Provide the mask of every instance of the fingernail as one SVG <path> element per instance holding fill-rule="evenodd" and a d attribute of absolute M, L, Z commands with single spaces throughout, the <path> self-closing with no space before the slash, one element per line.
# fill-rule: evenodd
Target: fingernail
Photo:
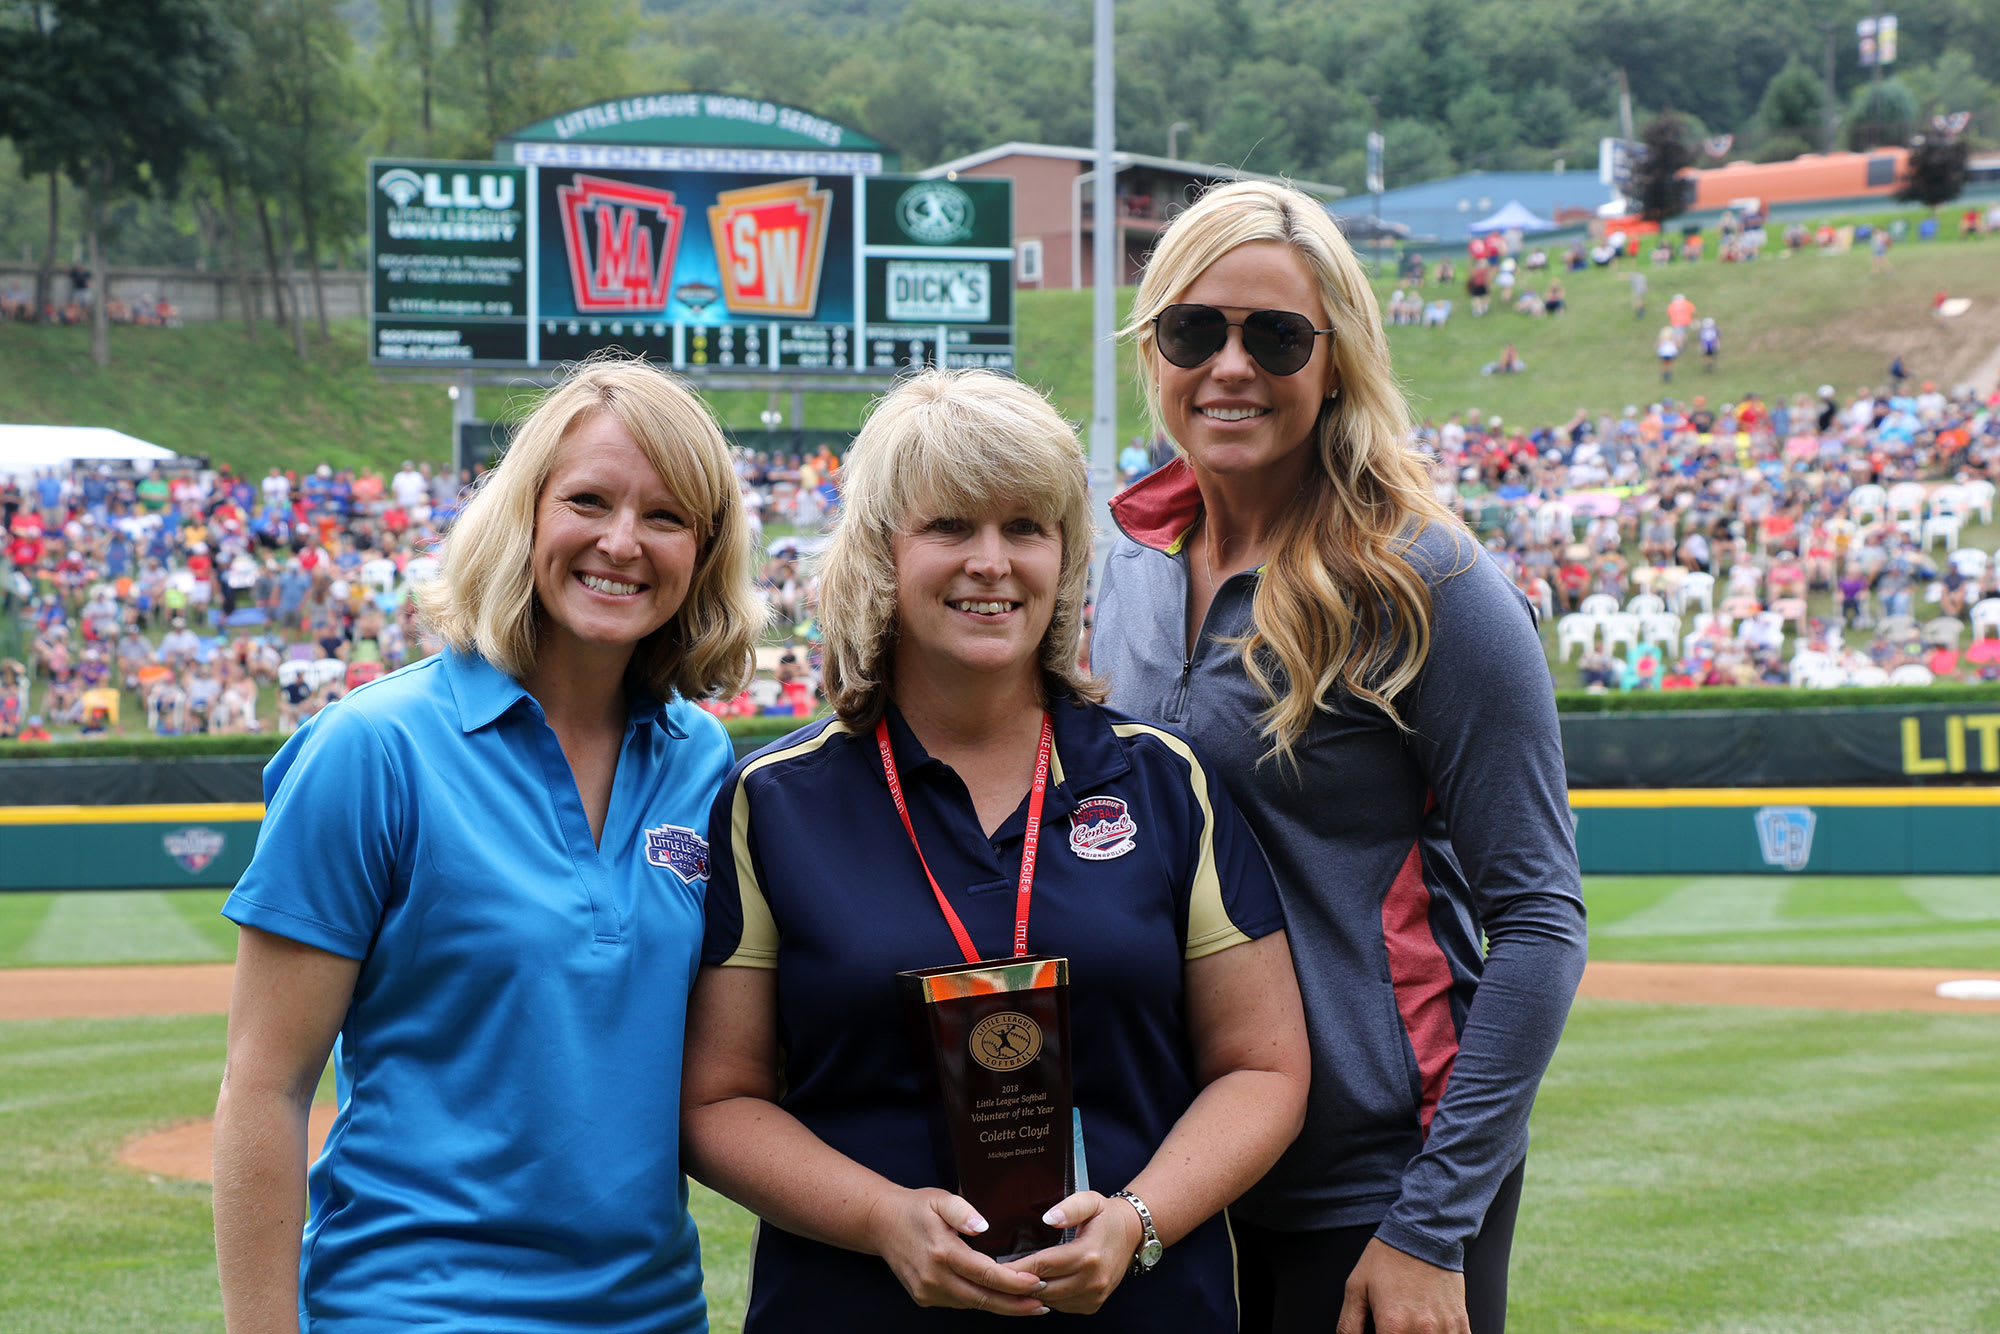
<path fill-rule="evenodd" d="M 1033 1291 L 1038 1293 L 1046 1289 L 1049 1284 L 1045 1281 L 1041 1281 L 1037 1283 L 1036 1287 Z"/>
<path fill-rule="evenodd" d="M 982 1233 L 987 1230 L 989 1225 L 985 1219 L 976 1213 L 969 1215 L 966 1225 L 966 1230 L 972 1233 Z"/>
<path fill-rule="evenodd" d="M 1056 1227 L 1063 1227 L 1068 1225 L 1066 1215 L 1060 1206 L 1052 1208 L 1042 1216 L 1042 1220 L 1045 1224 Z"/>
<path fill-rule="evenodd" d="M 1051 1308 L 1044 1306 L 1040 1306 L 1032 1314 L 1036 1316 L 1042 1316 L 1050 1313 Z"/>

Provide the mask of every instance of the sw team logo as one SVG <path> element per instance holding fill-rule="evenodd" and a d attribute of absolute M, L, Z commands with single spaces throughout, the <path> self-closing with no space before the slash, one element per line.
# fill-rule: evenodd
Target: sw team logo
<path fill-rule="evenodd" d="M 724 304 L 732 313 L 807 318 L 815 313 L 827 238 L 827 217 L 833 193 L 816 188 L 816 178 L 811 177 L 720 193 L 708 213 L 722 283 Z"/>
<path fill-rule="evenodd" d="M 1761 807 L 1755 818 L 1762 857 L 1765 863 L 1794 872 L 1804 869 L 1809 862 L 1816 819 L 1815 813 L 1808 807 Z"/>
<path fill-rule="evenodd" d="M 662 312 L 667 305 L 672 275 L 684 229 L 686 211 L 669 191 L 579 173 L 557 190 L 570 278 L 576 306 L 580 314 L 629 314 Z"/>
<path fill-rule="evenodd" d="M 709 873 L 709 845 L 706 839 L 686 827 L 663 825 L 645 830 L 644 835 L 647 860 L 654 866 L 670 870 L 687 884 L 706 879 Z"/>
<path fill-rule="evenodd" d="M 167 833 L 163 838 L 164 850 L 190 873 L 198 873 L 210 865 L 226 846 L 226 834 L 201 827 L 193 827 Z"/>
<path fill-rule="evenodd" d="M 1071 815 L 1070 847 L 1077 856 L 1089 860 L 1107 860 L 1123 856 L 1135 847 L 1136 825 L 1124 800 L 1114 797 L 1098 796 L 1084 799 Z"/>

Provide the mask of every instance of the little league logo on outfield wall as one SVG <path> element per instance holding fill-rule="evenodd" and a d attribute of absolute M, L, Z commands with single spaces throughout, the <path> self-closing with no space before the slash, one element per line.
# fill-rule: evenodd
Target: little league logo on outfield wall
<path fill-rule="evenodd" d="M 226 834 L 202 827 L 191 827 L 167 833 L 163 838 L 164 850 L 190 873 L 198 873 L 211 864 L 226 846 Z"/>
<path fill-rule="evenodd" d="M 1765 807 L 1758 810 L 1755 818 L 1762 858 L 1766 864 L 1796 872 L 1804 869 L 1810 859 L 1816 815 L 1809 807 L 1789 806 L 1785 807 Z"/>

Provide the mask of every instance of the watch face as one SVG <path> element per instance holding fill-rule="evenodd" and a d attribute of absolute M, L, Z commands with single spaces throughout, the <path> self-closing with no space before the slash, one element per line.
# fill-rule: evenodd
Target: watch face
<path fill-rule="evenodd" d="M 1137 1258 L 1145 1268 L 1150 1269 L 1158 1263 L 1163 1254 L 1164 1248 L 1162 1243 L 1155 1238 L 1147 1240 L 1139 1250 Z"/>

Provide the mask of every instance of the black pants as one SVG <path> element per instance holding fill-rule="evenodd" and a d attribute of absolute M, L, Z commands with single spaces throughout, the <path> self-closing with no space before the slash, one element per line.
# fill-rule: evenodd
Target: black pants
<path fill-rule="evenodd" d="M 1242 1334 L 1331 1334 L 1340 1313 L 1345 1283 L 1377 1228 L 1371 1225 L 1293 1233 L 1275 1231 L 1236 1221 L 1233 1226 L 1237 1247 Z M 1473 1334 L 1500 1334 L 1504 1331 L 1509 1262 L 1524 1173 L 1523 1163 L 1505 1177 L 1476 1235 L 1466 1246 L 1464 1269 L 1467 1311 Z M 1372 1334 L 1372 1319 L 1363 1327 Z"/>

